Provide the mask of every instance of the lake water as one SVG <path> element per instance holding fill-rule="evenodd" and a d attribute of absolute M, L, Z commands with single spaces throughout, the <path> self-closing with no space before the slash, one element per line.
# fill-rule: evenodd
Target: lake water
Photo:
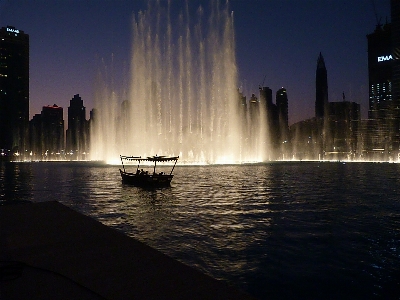
<path fill-rule="evenodd" d="M 400 164 L 376 163 L 311 163 L 303 162 L 224 166 L 177 166 L 171 188 L 148 190 L 122 185 L 118 171 L 119 167 L 87 162 L 4 163 L 0 164 L 0 204 L 25 200 L 36 202 L 56 200 L 111 227 L 115 228 L 215 278 L 224 280 L 261 299 L 355 299 L 400 297 Z"/>

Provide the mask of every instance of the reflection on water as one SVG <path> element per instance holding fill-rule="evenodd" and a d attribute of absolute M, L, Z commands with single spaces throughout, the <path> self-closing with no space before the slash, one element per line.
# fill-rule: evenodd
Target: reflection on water
<path fill-rule="evenodd" d="M 195 267 L 216 278 L 229 281 L 258 297 L 275 299 L 290 298 L 359 298 L 384 297 L 400 286 L 398 282 L 400 255 L 400 207 L 398 196 L 400 189 L 399 164 L 341 163 L 280 163 L 253 165 L 194 167 L 185 166 L 177 167 L 171 188 L 147 190 L 121 184 L 117 167 L 91 163 L 60 163 L 2 164 L 0 171 L 1 185 L 0 202 L 21 200 L 38 201 L 56 200 L 97 219 L 107 225 L 116 228 L 185 263 Z"/>
<path fill-rule="evenodd" d="M 32 180 L 32 176 L 31 165 L 29 164 L 8 163 L 0 161 L 0 204 L 8 202 L 22 202 L 31 199 L 32 195 L 32 188 L 30 184 Z"/>

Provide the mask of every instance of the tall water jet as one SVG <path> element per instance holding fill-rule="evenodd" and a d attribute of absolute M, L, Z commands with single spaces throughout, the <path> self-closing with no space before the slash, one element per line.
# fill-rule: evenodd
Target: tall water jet
<path fill-rule="evenodd" d="M 184 163 L 234 163 L 263 161 L 266 153 L 266 124 L 264 116 L 255 118 L 250 133 L 245 120 L 241 116 L 237 85 L 237 69 L 236 65 L 233 14 L 230 14 L 227 5 L 221 8 L 217 0 L 212 2 L 208 19 L 202 7 L 198 8 L 195 20 L 191 20 L 188 6 L 175 23 L 169 6 L 164 9 L 159 2 L 153 7 L 149 4 L 148 10 L 137 14 L 133 21 L 133 36 L 129 91 L 127 99 L 119 99 L 113 89 L 105 85 L 98 89 L 95 105 L 97 112 L 91 134 L 91 159 L 116 160 L 120 154 L 133 155 L 179 155 Z M 249 142 L 249 134 L 255 137 Z"/>

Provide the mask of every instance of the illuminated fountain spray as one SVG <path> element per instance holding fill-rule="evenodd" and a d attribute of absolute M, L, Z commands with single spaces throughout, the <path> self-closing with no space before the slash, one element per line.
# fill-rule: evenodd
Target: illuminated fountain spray
<path fill-rule="evenodd" d="M 97 112 L 91 134 L 91 158 L 110 161 L 118 159 L 120 154 L 127 155 L 179 155 L 184 163 L 234 163 L 264 161 L 266 138 L 265 118 L 260 117 L 257 124 L 253 124 L 251 133 L 241 115 L 237 87 L 237 74 L 233 22 L 233 15 L 229 14 L 228 7 L 221 9 L 214 0 L 209 18 L 205 21 L 203 8 L 198 9 L 195 22 L 189 19 L 188 9 L 174 22 L 168 10 L 158 5 L 138 14 L 133 23 L 133 38 L 130 81 L 127 99 L 119 99 L 113 90 L 104 86 L 97 91 L 96 102 Z"/>

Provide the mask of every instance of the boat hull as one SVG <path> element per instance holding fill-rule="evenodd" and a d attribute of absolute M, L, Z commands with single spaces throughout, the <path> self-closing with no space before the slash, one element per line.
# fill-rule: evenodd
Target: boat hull
<path fill-rule="evenodd" d="M 170 186 L 171 180 L 172 182 L 173 175 L 162 174 L 138 174 L 126 172 L 120 169 L 121 178 L 123 183 L 141 187 L 166 187 Z"/>

